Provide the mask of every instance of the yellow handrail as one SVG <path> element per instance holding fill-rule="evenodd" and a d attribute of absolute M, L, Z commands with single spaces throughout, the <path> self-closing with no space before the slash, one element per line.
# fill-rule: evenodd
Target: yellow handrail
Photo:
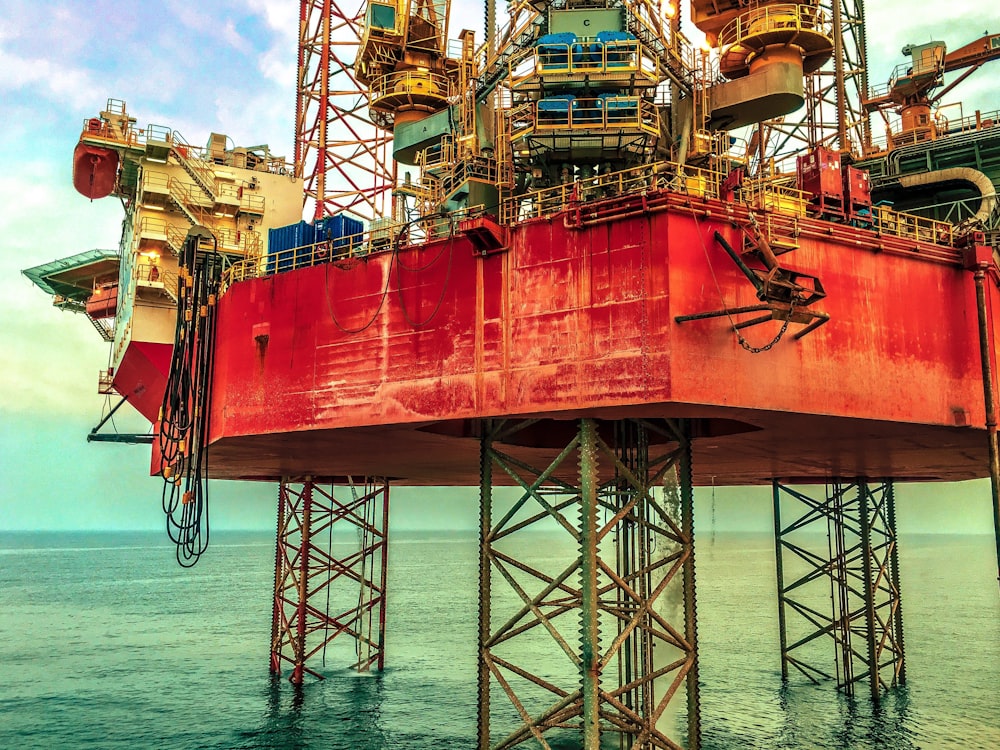
<path fill-rule="evenodd" d="M 272 275 L 283 271 L 318 265 L 332 261 L 349 259 L 377 252 L 393 251 L 401 247 L 420 246 L 428 242 L 454 236 L 462 220 L 484 214 L 484 206 L 476 206 L 446 215 L 428 215 L 416 221 L 399 222 L 385 221 L 360 233 L 275 252 L 269 252 L 265 258 L 247 258 L 233 264 L 223 272 L 222 293 L 233 283 L 249 279 Z"/>
<path fill-rule="evenodd" d="M 716 171 L 680 165 L 672 162 L 661 161 L 534 191 L 508 199 L 501 205 L 501 222 L 508 224 L 558 213 L 586 201 L 628 194 L 640 194 L 652 190 L 668 188 L 675 191 L 709 198 L 718 197 L 720 183 L 724 176 Z"/>

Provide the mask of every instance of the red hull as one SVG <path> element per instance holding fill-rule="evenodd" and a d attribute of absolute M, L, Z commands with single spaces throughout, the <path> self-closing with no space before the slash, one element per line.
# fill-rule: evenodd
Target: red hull
<path fill-rule="evenodd" d="M 954 250 L 918 248 L 843 227 L 831 236 L 830 224 L 800 220 L 799 249 L 783 258 L 789 267 L 820 276 L 830 296 L 819 305 L 832 322 L 796 342 L 789 335 L 770 351 L 755 356 L 742 349 L 725 318 L 677 324 L 675 316 L 756 302 L 751 287 L 712 239 L 716 229 L 739 247 L 730 208 L 707 201 L 708 217 L 696 218 L 694 207 L 672 208 L 581 228 L 568 227 L 562 217 L 519 225 L 512 232 L 510 252 L 482 257 L 463 239 L 371 258 L 352 267 L 318 266 L 234 285 L 221 300 L 212 415 L 212 472 L 221 477 L 375 474 L 414 484 L 476 484 L 479 446 L 472 433 L 479 418 L 524 415 L 564 420 L 579 417 L 687 417 L 699 420 L 695 450 L 696 482 L 726 484 L 761 482 L 776 477 L 821 480 L 835 475 L 959 480 L 987 474 L 986 447 L 984 413 L 973 279 Z M 765 344 L 780 327 L 776 321 L 745 332 L 752 343 Z M 538 445 L 513 449 L 537 465 L 549 451 L 542 436 Z M 990 282 L 991 305 L 998 292 Z"/>
<path fill-rule="evenodd" d="M 73 184 L 77 191 L 91 200 L 102 198 L 111 194 L 116 182 L 119 163 L 119 154 L 114 150 L 92 146 L 81 142 L 75 148 L 73 160 Z"/>
<path fill-rule="evenodd" d="M 121 360 L 114 373 L 113 385 L 116 391 L 126 397 L 131 405 L 139 411 L 150 422 L 156 422 L 162 402 L 171 357 L 172 345 L 163 343 L 134 341 L 129 343 Z"/>

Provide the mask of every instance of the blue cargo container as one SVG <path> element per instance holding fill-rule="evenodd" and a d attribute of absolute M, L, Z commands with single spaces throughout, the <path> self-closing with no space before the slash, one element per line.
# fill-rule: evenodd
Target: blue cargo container
<path fill-rule="evenodd" d="M 635 49 L 634 42 L 636 37 L 630 33 L 619 31 L 601 31 L 596 36 L 597 42 L 605 48 L 606 54 L 605 59 L 608 67 L 622 67 L 628 63 L 630 55 Z"/>
<path fill-rule="evenodd" d="M 600 98 L 590 98 L 586 99 L 575 99 L 572 103 L 573 123 L 577 125 L 586 124 L 594 124 L 599 126 L 603 119 L 603 108 L 604 100 Z"/>
<path fill-rule="evenodd" d="M 637 124 L 639 113 L 639 97 L 625 96 L 615 93 L 603 93 L 599 95 L 606 114 L 606 121 L 609 125 L 618 124 Z"/>
<path fill-rule="evenodd" d="M 572 45 L 572 60 L 575 66 L 591 66 L 600 62 L 601 46 L 595 43 L 586 42 L 584 43 L 577 43 Z"/>
<path fill-rule="evenodd" d="M 365 229 L 362 221 L 345 215 L 339 214 L 318 219 L 314 222 L 315 242 L 329 241 L 334 255 L 349 252 L 353 245 L 355 250 L 359 249 L 361 240 L 360 236 Z"/>
<path fill-rule="evenodd" d="M 563 69 L 567 67 L 570 48 L 576 40 L 576 35 L 571 32 L 561 32 L 541 36 L 536 43 L 538 58 L 543 70 L 548 69 Z"/>
<path fill-rule="evenodd" d="M 290 270 L 296 267 L 299 257 L 302 253 L 292 252 L 297 248 L 308 246 L 314 243 L 314 227 L 305 221 L 301 221 L 291 225 L 269 229 L 266 268 L 268 274 Z M 308 249 L 303 254 L 308 257 Z"/>
<path fill-rule="evenodd" d="M 539 124 L 560 125 L 568 125 L 570 107 L 576 96 L 570 94 L 543 98 L 537 102 L 538 120 Z"/>

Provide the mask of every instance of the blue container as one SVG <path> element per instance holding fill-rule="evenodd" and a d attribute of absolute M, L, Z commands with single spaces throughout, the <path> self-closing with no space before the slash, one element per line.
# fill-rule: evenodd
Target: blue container
<path fill-rule="evenodd" d="M 353 245 L 356 249 L 360 247 L 361 240 L 360 236 L 364 230 L 363 221 L 344 215 L 339 215 L 324 217 L 315 221 L 314 225 L 315 235 L 314 242 L 330 242 L 334 255 L 349 251 Z"/>
<path fill-rule="evenodd" d="M 632 42 L 637 38 L 630 33 L 619 31 L 601 31 L 596 36 L 597 43 L 605 47 L 606 61 L 607 67 L 624 67 L 629 61 L 629 55 L 636 50 Z"/>
<path fill-rule="evenodd" d="M 291 225 L 269 229 L 266 270 L 268 274 L 286 271 L 296 267 L 299 254 L 294 249 L 310 245 L 314 242 L 314 228 L 304 220 Z"/>
<path fill-rule="evenodd" d="M 639 97 L 623 97 L 615 93 L 604 93 L 599 95 L 606 113 L 606 120 L 608 124 L 623 123 L 627 122 L 634 124 L 638 118 Z"/>
<path fill-rule="evenodd" d="M 595 38 L 600 43 L 623 41 L 633 41 L 637 38 L 632 34 L 628 32 L 613 30 L 605 30 L 597 33 Z"/>
<path fill-rule="evenodd" d="M 573 121 L 576 125 L 590 123 L 600 125 L 602 120 L 604 100 L 600 98 L 594 99 L 577 99 L 572 102 L 573 116 Z"/>
<path fill-rule="evenodd" d="M 572 57 L 574 65 L 579 65 L 592 64 L 600 61 L 600 49 L 599 45 L 592 43 L 577 43 L 572 45 Z"/>
<path fill-rule="evenodd" d="M 571 32 L 562 32 L 540 36 L 536 44 L 538 56 L 542 69 L 555 69 L 567 67 L 570 47 L 576 41 L 576 35 Z"/>
<path fill-rule="evenodd" d="M 568 125 L 570 107 L 574 105 L 575 96 L 571 94 L 566 94 L 558 96 L 549 97 L 539 100 L 537 104 L 538 120 L 540 124 L 559 125 Z"/>

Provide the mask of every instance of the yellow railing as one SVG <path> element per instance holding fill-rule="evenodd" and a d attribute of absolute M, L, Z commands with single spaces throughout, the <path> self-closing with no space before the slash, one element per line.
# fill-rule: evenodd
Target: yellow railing
<path fill-rule="evenodd" d="M 144 145 L 145 139 L 144 133 L 127 122 L 123 129 L 114 124 L 104 121 L 97 117 L 84 118 L 81 136 L 81 140 L 98 139 L 112 141 L 116 144 L 131 147 L 138 147 Z"/>
<path fill-rule="evenodd" d="M 265 198 L 261 195 L 243 189 L 240 198 L 240 211 L 243 213 L 249 213 L 257 215 L 264 215 Z"/>
<path fill-rule="evenodd" d="M 166 199 L 170 194 L 169 181 L 169 177 L 166 173 L 145 169 L 142 173 L 142 177 L 140 183 L 140 192 L 139 196 L 140 202 L 147 198 L 149 194 L 163 195 Z"/>
<path fill-rule="evenodd" d="M 455 161 L 455 146 L 453 137 L 447 135 L 442 137 L 440 143 L 434 146 L 428 148 L 420 152 L 420 166 L 426 168 L 431 168 L 443 166 L 451 164 Z"/>
<path fill-rule="evenodd" d="M 168 229 L 168 223 L 162 218 L 155 216 L 147 216 L 142 217 L 137 226 L 136 236 L 138 237 L 142 235 L 151 233 L 167 235 Z"/>
<path fill-rule="evenodd" d="M 186 240 L 188 228 L 168 224 L 166 233 L 167 237 L 167 242 L 174 254 L 180 256 L 184 243 Z"/>
<path fill-rule="evenodd" d="M 183 206 L 189 213 L 198 214 L 208 211 L 212 208 L 212 202 L 205 194 L 194 186 L 168 174 L 147 169 L 143 173 L 141 184 L 141 197 L 146 198 L 150 194 L 162 195 L 170 198 L 177 204 Z"/>
<path fill-rule="evenodd" d="M 738 16 L 719 32 L 718 45 L 720 49 L 725 50 L 748 39 L 767 32 L 783 30 L 796 31 L 814 31 L 829 36 L 833 35 L 831 25 L 822 9 L 811 5 L 789 4 L 781 3 L 754 8 Z"/>
<path fill-rule="evenodd" d="M 170 197 L 188 216 L 195 224 L 208 225 L 214 215 L 213 211 L 214 203 L 201 190 L 174 177 L 169 177 L 168 184 Z"/>
<path fill-rule="evenodd" d="M 630 194 L 639 194 L 653 190 L 666 189 L 699 197 L 716 198 L 719 194 L 719 184 L 724 176 L 715 171 L 680 165 L 670 162 L 659 162 L 616 172 L 575 181 L 508 199 L 501 206 L 501 223 L 513 224 L 524 220 L 549 216 L 588 201 Z"/>
<path fill-rule="evenodd" d="M 144 129 L 137 128 L 130 122 L 124 123 L 124 128 L 96 117 L 84 119 L 81 134 L 81 140 L 101 140 L 112 141 L 117 145 L 135 148 L 144 148 L 148 140 L 172 143 L 174 152 L 179 158 L 186 158 L 189 163 L 194 162 L 193 168 L 200 172 L 210 185 L 215 178 L 205 160 L 206 149 L 186 143 L 180 134 L 163 126 L 149 125 Z M 268 173 L 285 175 L 293 173 L 293 165 L 282 158 L 258 155 L 254 153 L 255 158 L 265 165 Z M 226 166 L 236 166 L 232 160 L 232 152 L 226 152 Z"/>
<path fill-rule="evenodd" d="M 798 217 L 805 217 L 810 195 L 794 187 L 794 178 L 790 177 L 776 179 L 772 178 L 746 181 L 742 186 L 740 196 L 742 202 L 751 207 L 765 211 L 782 213 Z"/>
<path fill-rule="evenodd" d="M 444 100 L 453 95 L 451 83 L 447 76 L 429 71 L 408 70 L 380 76 L 374 79 L 370 86 L 371 105 L 375 108 L 394 108 L 406 103 L 420 104 L 429 99 Z"/>
<path fill-rule="evenodd" d="M 132 269 L 132 278 L 136 285 L 141 286 L 158 288 L 162 287 L 175 300 L 178 287 L 178 274 L 174 271 L 163 268 L 160 264 L 142 260 L 134 265 Z"/>
<path fill-rule="evenodd" d="M 637 74 L 649 84 L 655 84 L 664 77 L 658 63 L 650 52 L 646 52 L 639 40 L 629 40 L 598 42 L 594 40 L 582 40 L 572 44 L 546 44 L 531 48 L 524 55 L 511 63 L 511 86 L 515 88 L 535 78 L 549 76 L 572 75 Z"/>
<path fill-rule="evenodd" d="M 711 170 L 699 169 L 670 162 L 659 162 L 613 173 L 575 181 L 507 199 L 501 204 L 500 223 L 511 225 L 521 221 L 550 216 L 590 201 L 665 189 L 702 198 L 720 198 L 720 184 L 726 176 Z M 805 217 L 810 195 L 794 187 L 794 177 L 744 182 L 738 200 L 749 208 L 798 219 Z M 954 246 L 955 237 L 953 224 L 894 211 L 885 207 L 873 207 L 871 211 L 871 228 L 884 235 L 948 246 Z"/>
<path fill-rule="evenodd" d="M 218 250 L 229 255 L 241 255 L 248 258 L 259 258 L 262 252 L 263 241 L 260 233 L 252 230 L 209 227 L 218 241 Z M 187 238 L 187 227 L 183 227 L 167 224 L 166 229 L 167 243 L 175 255 L 179 255 Z"/>
<path fill-rule="evenodd" d="M 239 254 L 249 258 L 257 258 L 261 256 L 263 243 L 261 234 L 255 231 L 241 230 L 226 228 L 212 230 L 219 243 L 219 251 L 229 254 Z"/>
<path fill-rule="evenodd" d="M 217 202 L 225 204 L 230 204 L 235 206 L 239 205 L 243 192 L 239 184 L 228 182 L 220 182 L 217 187 L 216 194 Z"/>
<path fill-rule="evenodd" d="M 494 34 L 493 47 L 487 42 L 483 43 L 476 52 L 475 58 L 480 61 L 479 70 L 483 73 L 484 77 L 489 78 L 491 73 L 498 72 L 497 68 L 505 62 L 504 56 L 513 44 L 528 38 L 535 33 L 534 29 L 538 28 L 542 14 L 527 2 L 523 0 L 517 0 L 508 5 L 509 21 Z"/>
<path fill-rule="evenodd" d="M 189 169 L 200 180 L 209 191 L 216 187 L 216 176 L 211 166 L 204 157 L 205 153 L 204 149 L 197 148 L 188 143 L 178 131 L 171 131 L 169 136 L 174 152 L 183 167 Z"/>
<path fill-rule="evenodd" d="M 884 206 L 872 207 L 872 228 L 883 235 L 893 236 L 916 241 L 948 246 L 954 246 L 956 237 L 954 226 L 949 222 L 933 220 L 893 210 Z"/>
<path fill-rule="evenodd" d="M 652 102 L 638 97 L 611 97 L 603 99 L 574 99 L 555 97 L 519 107 L 510 112 L 510 132 L 512 138 L 521 138 L 533 132 L 576 130 L 594 131 L 599 130 L 641 130 L 656 136 L 659 132 L 659 121 L 656 107 Z"/>
<path fill-rule="evenodd" d="M 360 233 L 267 254 L 264 258 L 249 258 L 235 263 L 223 272 L 222 288 L 223 292 L 232 284 L 244 280 L 272 275 L 286 271 L 364 256 L 374 253 L 396 250 L 400 247 L 418 247 L 429 242 L 453 236 L 458 232 L 459 221 L 484 214 L 484 206 L 476 206 L 446 215 L 435 214 L 426 216 L 416 221 L 400 222 L 384 220 Z"/>

